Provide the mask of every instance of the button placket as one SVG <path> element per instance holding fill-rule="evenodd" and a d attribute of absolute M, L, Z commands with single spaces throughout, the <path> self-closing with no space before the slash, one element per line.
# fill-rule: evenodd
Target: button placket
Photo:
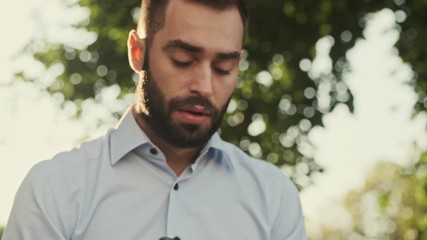
<path fill-rule="evenodd" d="M 171 239 L 179 240 L 180 238 L 180 223 L 182 220 L 180 213 L 180 202 L 179 191 L 181 186 L 180 186 L 182 179 L 180 180 L 177 179 L 171 186 L 170 191 L 168 208 L 166 232 L 168 237 L 169 235 Z"/>

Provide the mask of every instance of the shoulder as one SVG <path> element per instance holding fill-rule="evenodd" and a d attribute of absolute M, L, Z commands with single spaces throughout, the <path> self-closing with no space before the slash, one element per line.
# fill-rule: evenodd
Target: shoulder
<path fill-rule="evenodd" d="M 263 208 L 265 212 L 271 228 L 272 239 L 307 239 L 305 231 L 303 214 L 298 190 L 293 182 L 276 166 L 269 162 L 253 158 L 249 156 L 237 147 L 231 144 L 227 143 L 226 148 L 229 154 L 228 155 L 240 180 L 244 182 L 245 190 L 251 193 L 251 201 L 254 201 L 256 195 L 260 197 L 263 204 L 261 208 Z"/>
<path fill-rule="evenodd" d="M 103 146 L 101 138 L 83 144 L 79 147 L 65 152 L 61 152 L 49 160 L 42 161 L 33 166 L 23 180 L 17 192 L 15 197 L 13 214 L 18 216 L 25 215 L 29 208 L 33 208 L 36 214 L 41 214 L 47 219 L 57 219 L 54 221 L 64 221 L 68 223 L 67 226 L 72 226 L 78 212 L 79 206 L 82 202 L 82 200 L 90 190 L 90 184 L 94 181 L 91 177 L 96 175 L 97 168 L 101 159 L 95 157 Z"/>
<path fill-rule="evenodd" d="M 50 160 L 46 160 L 38 163 L 32 167 L 24 179 L 17 191 L 15 197 L 7 228 L 9 236 L 17 234 L 25 233 L 38 239 L 40 235 L 51 236 L 46 238 L 53 239 L 68 239 L 71 234 L 80 209 L 83 202 L 84 192 L 87 187 L 87 175 L 92 174 L 93 163 L 103 146 L 101 138 L 83 144 L 79 147 L 66 152 L 59 153 Z M 28 226 L 37 226 L 33 228 L 28 228 Z M 35 233 L 32 229 L 38 229 Z"/>
<path fill-rule="evenodd" d="M 82 143 L 79 147 L 74 148 L 68 151 L 61 152 L 57 154 L 48 160 L 44 160 L 36 164 L 31 168 L 24 181 L 33 183 L 33 185 L 38 183 L 42 181 L 47 181 L 50 179 L 55 181 L 55 178 L 59 178 L 64 179 L 68 176 L 75 178 L 76 171 L 80 171 L 84 168 L 88 168 L 88 165 L 96 164 L 100 157 L 103 148 L 104 142 L 103 138 L 99 138 L 97 139 Z"/>
<path fill-rule="evenodd" d="M 276 175 L 283 175 L 279 168 L 271 163 L 263 160 L 252 157 L 233 144 L 224 141 L 224 150 L 226 154 L 229 158 L 235 168 L 240 169 L 246 169 L 255 172 L 259 174 Z"/>
<path fill-rule="evenodd" d="M 270 189 L 275 186 L 279 189 L 285 190 L 289 190 L 293 192 L 296 190 L 295 186 L 288 176 L 286 176 L 280 168 L 273 164 L 264 160 L 254 158 L 245 153 L 241 149 L 234 145 L 230 143 L 224 142 L 224 149 L 232 164 L 236 171 L 243 175 L 244 175 L 257 181 L 264 186 L 268 185 Z"/>

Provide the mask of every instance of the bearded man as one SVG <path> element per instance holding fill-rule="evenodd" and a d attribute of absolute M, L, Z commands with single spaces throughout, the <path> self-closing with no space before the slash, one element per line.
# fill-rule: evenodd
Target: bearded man
<path fill-rule="evenodd" d="M 140 77 L 137 88 L 135 104 L 129 108 L 115 128 L 111 130 L 103 137 L 83 144 L 78 148 L 58 154 L 51 160 L 41 162 L 33 167 L 18 190 L 11 215 L 3 236 L 3 240 L 78 240 L 134 239 L 217 240 L 297 240 L 306 239 L 304 224 L 298 192 L 293 184 L 277 167 L 264 161 L 251 158 L 235 146 L 223 141 L 216 132 L 220 124 L 238 80 L 239 66 L 247 25 L 247 14 L 243 0 L 143 0 L 138 28 L 130 32 L 128 42 L 129 64 Z"/>

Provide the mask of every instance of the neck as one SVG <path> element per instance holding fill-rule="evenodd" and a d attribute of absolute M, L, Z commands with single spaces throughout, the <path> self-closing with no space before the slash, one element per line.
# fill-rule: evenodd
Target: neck
<path fill-rule="evenodd" d="M 132 112 L 136 121 L 139 126 L 145 133 L 149 138 L 163 153 L 165 155 L 166 161 L 169 166 L 175 173 L 178 176 L 190 165 L 194 162 L 198 155 L 201 149 L 199 148 L 181 148 L 174 146 L 169 143 L 165 141 L 160 137 L 149 127 L 145 121 L 137 111 L 135 108 L 132 108 Z"/>

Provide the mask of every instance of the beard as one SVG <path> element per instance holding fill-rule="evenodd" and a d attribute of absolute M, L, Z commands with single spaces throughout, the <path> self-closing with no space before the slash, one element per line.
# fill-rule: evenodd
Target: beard
<path fill-rule="evenodd" d="M 231 100 L 231 95 L 223 106 L 217 108 L 206 98 L 199 95 L 195 95 L 187 97 L 175 97 L 168 101 L 163 92 L 152 75 L 148 66 L 146 72 L 144 79 L 139 80 L 143 83 L 140 85 L 142 92 L 140 92 L 139 100 L 137 104 L 141 104 L 144 110 L 139 113 L 150 128 L 162 139 L 175 147 L 184 148 L 199 148 L 205 145 L 214 133 L 218 130 L 230 100 Z M 178 122 L 173 119 L 173 114 L 183 108 L 195 106 L 195 105 L 202 106 L 209 113 L 210 123 L 204 125 Z"/>

